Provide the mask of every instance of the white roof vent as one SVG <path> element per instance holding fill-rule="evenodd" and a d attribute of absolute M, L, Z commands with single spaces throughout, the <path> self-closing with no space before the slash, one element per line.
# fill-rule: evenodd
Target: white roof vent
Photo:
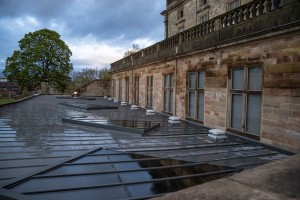
<path fill-rule="evenodd" d="M 108 99 L 108 96 L 104 96 L 104 99 Z"/>
<path fill-rule="evenodd" d="M 180 123 L 180 118 L 175 116 L 171 116 L 171 118 L 170 116 L 168 122 L 173 124 L 176 123 L 176 124 Z"/>
<path fill-rule="evenodd" d="M 127 106 L 127 102 L 123 101 L 121 102 L 121 106 Z"/>
<path fill-rule="evenodd" d="M 109 97 L 108 100 L 111 101 L 114 99 L 111 97 Z"/>
<path fill-rule="evenodd" d="M 131 105 L 131 109 L 136 110 L 134 109 L 138 109 L 138 106 L 136 105 Z"/>
<path fill-rule="evenodd" d="M 146 111 L 146 115 L 155 115 L 155 114 L 154 110 L 150 109 L 147 109 Z"/>
<path fill-rule="evenodd" d="M 115 103 L 119 103 L 119 100 L 118 99 L 114 99 L 113 103 L 114 102 Z"/>
<path fill-rule="evenodd" d="M 208 135 L 209 139 L 216 140 L 214 141 L 223 140 L 227 138 L 226 134 L 225 136 L 225 132 L 224 130 L 216 129 L 212 129 L 208 131 L 210 132 L 209 133 Z"/>

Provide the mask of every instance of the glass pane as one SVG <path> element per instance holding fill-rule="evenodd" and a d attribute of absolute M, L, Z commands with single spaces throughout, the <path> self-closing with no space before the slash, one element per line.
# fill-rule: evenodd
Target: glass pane
<path fill-rule="evenodd" d="M 164 86 L 165 88 L 169 87 L 169 75 L 165 75 L 164 78 Z"/>
<path fill-rule="evenodd" d="M 150 102 L 149 106 L 152 107 L 153 99 L 152 88 L 150 91 Z"/>
<path fill-rule="evenodd" d="M 195 118 L 195 93 L 193 92 L 189 92 L 189 111 L 188 116 L 192 118 Z"/>
<path fill-rule="evenodd" d="M 135 103 L 138 104 L 139 104 L 139 90 L 140 89 L 136 88 L 135 93 Z"/>
<path fill-rule="evenodd" d="M 261 120 L 261 95 L 257 94 L 250 94 L 249 96 L 248 94 L 247 105 L 247 132 L 252 133 L 258 135 L 260 134 Z"/>
<path fill-rule="evenodd" d="M 173 113 L 173 90 L 170 90 L 170 98 L 169 96 L 170 100 L 170 104 L 169 111 L 171 113 Z"/>
<path fill-rule="evenodd" d="M 252 67 L 254 68 L 249 68 L 248 71 L 248 89 L 251 90 L 262 90 L 262 68 L 260 67 Z"/>
<path fill-rule="evenodd" d="M 232 105 L 231 114 L 231 127 L 236 129 L 241 130 L 242 128 L 242 118 L 243 106 L 242 99 L 243 101 L 243 96 L 240 94 L 233 94 L 232 97 Z"/>
<path fill-rule="evenodd" d="M 202 91 L 201 90 L 198 94 L 198 119 L 202 121 L 204 121 L 204 92 Z"/>
<path fill-rule="evenodd" d="M 233 69 L 232 72 L 232 89 L 243 89 L 244 85 L 244 69 Z"/>
<path fill-rule="evenodd" d="M 196 74 L 194 73 L 189 73 L 189 84 L 188 82 L 189 88 L 194 89 L 196 84 L 195 81 L 196 83 Z"/>
<path fill-rule="evenodd" d="M 164 111 L 169 111 L 167 110 L 168 108 L 168 103 L 167 94 L 167 90 L 164 90 Z"/>
<path fill-rule="evenodd" d="M 205 85 L 205 72 L 199 72 L 198 75 L 198 88 L 200 89 L 204 89 Z"/>
<path fill-rule="evenodd" d="M 171 74 L 170 77 L 171 81 L 170 82 L 170 87 L 173 88 L 174 86 L 174 74 Z"/>
<path fill-rule="evenodd" d="M 147 87 L 150 87 L 150 77 L 147 77 Z"/>

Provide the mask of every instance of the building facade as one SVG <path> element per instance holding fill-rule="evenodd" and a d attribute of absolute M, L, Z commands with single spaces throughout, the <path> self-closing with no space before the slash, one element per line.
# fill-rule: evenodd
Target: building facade
<path fill-rule="evenodd" d="M 167 6 L 166 10 L 161 13 L 165 18 L 164 22 L 165 24 L 165 38 L 171 37 L 183 31 L 205 22 L 218 16 L 235 9 L 240 6 L 250 2 L 252 0 L 167 0 Z"/>
<path fill-rule="evenodd" d="M 20 89 L 17 82 L 14 82 L 8 81 L 5 79 L 1 79 L 0 82 L 0 93 L 1 97 L 10 97 L 10 98 L 14 97 L 18 95 L 20 95 Z"/>
<path fill-rule="evenodd" d="M 163 13 L 168 18 L 168 38 L 158 43 L 111 64 L 112 80 L 112 97 L 140 106 L 152 108 L 156 111 L 163 112 L 213 128 L 217 128 L 300 153 L 300 2 L 296 0 L 279 1 L 269 0 L 239 1 L 233 9 L 229 9 L 232 1 L 217 1 L 213 0 L 201 1 L 188 0 L 184 1 L 167 0 L 167 9 Z M 183 7 L 183 16 L 193 16 L 199 3 L 207 4 L 209 16 L 207 21 L 197 24 L 196 20 L 193 25 L 186 25 L 189 18 L 185 18 L 185 27 L 192 27 L 181 31 L 171 28 L 176 20 L 173 15 Z"/>

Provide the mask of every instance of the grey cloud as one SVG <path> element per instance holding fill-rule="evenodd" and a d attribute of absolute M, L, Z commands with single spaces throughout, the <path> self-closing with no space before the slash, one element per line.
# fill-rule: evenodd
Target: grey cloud
<path fill-rule="evenodd" d="M 64 23 L 70 30 L 70 36 L 76 36 L 81 37 L 92 32 L 94 36 L 100 39 L 110 39 L 124 34 L 129 40 L 137 37 L 148 36 L 149 33 L 154 34 L 154 37 L 158 37 L 162 34 L 163 20 L 159 13 L 162 11 L 161 4 L 162 0 L 89 0 L 76 1 L 72 0 L 27 0 L 23 1 L 17 0 L 0 0 L 0 17 L 20 17 L 30 15 L 40 20 L 45 23 L 51 19 L 55 19 Z M 161 33 L 155 33 L 158 29 Z"/>

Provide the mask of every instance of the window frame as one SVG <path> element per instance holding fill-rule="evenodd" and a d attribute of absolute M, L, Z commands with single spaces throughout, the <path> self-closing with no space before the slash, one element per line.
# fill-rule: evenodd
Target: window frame
<path fill-rule="evenodd" d="M 175 79 L 174 77 L 174 73 L 170 73 L 168 74 L 164 74 L 163 77 L 163 112 L 171 114 L 173 114 L 174 110 L 173 108 L 174 96 L 174 83 Z M 164 80 L 168 77 L 167 85 L 165 85 L 166 81 Z M 166 107 L 165 108 L 166 102 L 168 102 Z M 165 96 L 167 97 L 165 100 Z"/>
<path fill-rule="evenodd" d="M 209 16 L 208 13 L 204 13 L 206 14 L 199 15 L 198 20 L 199 20 L 199 24 L 201 24 L 207 22 L 209 20 Z M 206 20 L 203 20 L 205 16 L 206 16 Z"/>
<path fill-rule="evenodd" d="M 146 84 L 146 107 L 149 108 L 153 108 L 153 76 L 147 76 L 146 81 L 147 81 Z"/>
<path fill-rule="evenodd" d="M 206 71 L 204 70 L 200 70 L 202 71 L 191 71 L 187 73 L 187 111 L 186 116 L 187 114 L 187 119 L 194 121 L 199 122 L 203 124 L 205 120 L 205 101 L 206 75 Z M 199 94 L 202 93 L 203 95 L 203 120 L 199 118 L 199 114 L 200 110 L 199 105 Z M 194 108 L 193 108 L 195 112 L 194 115 L 196 117 L 191 116 L 190 113 L 190 93 L 194 93 Z M 195 74 L 195 84 L 194 82 L 195 87 L 194 88 L 190 87 L 190 74 Z M 201 73 L 204 73 L 204 84 L 202 89 L 199 85 L 199 77 Z"/>
<path fill-rule="evenodd" d="M 120 100 L 121 102 L 122 98 L 122 79 L 120 79 L 122 78 L 118 79 L 119 85 L 118 90 L 119 88 L 118 95 L 118 100 Z"/>
<path fill-rule="evenodd" d="M 139 81 L 139 76 L 135 76 L 134 79 L 134 91 L 135 95 L 134 102 L 136 105 L 139 105 L 139 83 L 140 79 Z"/>
<path fill-rule="evenodd" d="M 130 88 L 129 90 L 130 84 L 130 79 L 131 78 L 127 77 L 125 79 L 125 102 L 129 102 L 129 97 L 130 93 L 129 95 Z"/>
<path fill-rule="evenodd" d="M 229 92 L 228 99 L 229 97 L 228 104 L 229 104 L 228 109 L 228 116 L 227 130 L 228 130 L 237 134 L 244 135 L 253 139 L 259 139 L 261 134 L 262 111 L 262 107 L 263 75 L 263 66 L 261 65 L 248 65 L 250 66 L 238 67 L 237 67 L 229 69 L 230 78 L 229 83 Z M 248 124 L 247 120 L 248 114 L 248 97 L 251 95 L 260 95 L 261 99 L 260 104 L 260 128 L 259 133 L 252 133 L 247 130 L 248 128 Z M 241 122 L 242 120 L 241 128 L 240 130 L 232 127 L 232 113 L 233 105 L 232 103 L 233 99 L 233 95 L 242 95 L 242 117 Z M 261 86 L 260 90 L 253 90 L 249 89 L 249 69 L 251 69 L 252 68 L 260 68 L 261 72 Z M 243 69 L 243 87 L 240 89 L 234 89 L 233 86 L 233 71 L 239 69 Z"/>
<path fill-rule="evenodd" d="M 234 1 L 230 1 L 227 3 L 227 7 L 228 11 L 231 11 L 241 6 L 241 1 L 239 0 L 232 0 Z M 233 7 L 234 8 L 231 8 L 231 4 Z"/>
<path fill-rule="evenodd" d="M 201 0 L 197 1 L 199 2 L 199 7 L 207 4 L 208 2 L 208 0 Z"/>
<path fill-rule="evenodd" d="M 116 87 L 117 89 L 116 79 L 113 79 L 113 85 L 112 83 L 113 87 L 112 91 L 113 89 L 113 94 L 112 95 L 115 99 L 116 95 Z"/>

